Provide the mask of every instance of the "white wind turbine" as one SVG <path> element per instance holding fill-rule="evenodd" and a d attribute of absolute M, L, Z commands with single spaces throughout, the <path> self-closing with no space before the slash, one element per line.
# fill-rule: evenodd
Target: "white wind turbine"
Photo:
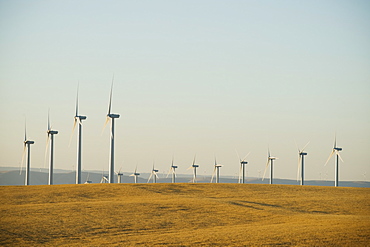
<path fill-rule="evenodd" d="M 190 170 L 188 169 L 193 169 L 193 176 L 192 183 L 196 183 L 197 181 L 197 173 L 196 169 L 200 166 L 197 164 L 195 164 L 196 155 L 195 157 L 194 155 L 194 159 L 192 165 L 187 169 Z"/>
<path fill-rule="evenodd" d="M 117 176 L 117 181 L 118 183 L 122 183 L 122 179 L 123 173 L 121 172 L 122 166 L 118 172 L 115 172 Z"/>
<path fill-rule="evenodd" d="M 115 131 L 114 126 L 115 128 L 114 121 L 115 119 L 120 117 L 120 115 L 111 113 L 112 94 L 114 77 L 113 75 L 111 89 L 110 93 L 109 106 L 106 121 L 104 127 L 108 124 L 109 121 L 111 121 L 111 131 L 110 137 L 111 137 L 110 156 L 109 175 L 109 183 L 114 183 L 114 129 Z"/>
<path fill-rule="evenodd" d="M 136 166 L 134 173 L 129 176 L 134 176 L 134 182 L 136 185 L 138 177 L 138 176 L 141 174 L 137 172 L 137 168 Z"/>
<path fill-rule="evenodd" d="M 77 90 L 76 105 L 76 109 L 74 119 L 74 124 L 73 126 L 71 138 L 72 138 L 77 122 L 79 124 L 78 129 L 77 148 L 77 157 L 76 176 L 76 184 L 81 184 L 81 180 L 82 160 L 82 120 L 86 120 L 87 118 L 86 116 L 78 115 L 78 102 L 79 104 L 78 97 L 78 88 Z"/>
<path fill-rule="evenodd" d="M 153 161 L 153 165 L 151 173 L 148 179 L 147 183 L 149 183 L 150 179 L 153 178 L 153 183 L 156 183 L 158 178 L 158 177 L 157 173 L 160 171 L 154 168 L 154 163 Z"/>
<path fill-rule="evenodd" d="M 21 175 L 24 158 L 26 153 L 26 148 L 27 150 L 27 161 L 26 168 L 25 181 L 25 185 L 29 185 L 30 181 L 30 154 L 31 156 L 30 145 L 35 143 L 32 141 L 27 139 L 26 128 L 26 122 L 25 124 L 25 132 L 24 145 L 24 149 L 22 157 L 20 173 Z"/>
<path fill-rule="evenodd" d="M 245 181 L 245 165 L 249 164 L 248 163 L 246 160 L 246 159 L 249 155 L 251 153 L 249 153 L 242 159 L 240 159 L 240 157 L 237 151 L 236 151 L 240 162 L 240 166 L 239 173 L 238 183 L 243 183 L 244 185 Z"/>
<path fill-rule="evenodd" d="M 172 158 L 171 168 L 170 169 L 168 173 L 166 178 L 168 178 L 169 175 L 172 171 L 172 183 L 175 183 L 176 175 L 175 169 L 179 168 L 177 167 L 179 166 L 174 165 L 174 158 Z"/>
<path fill-rule="evenodd" d="M 326 162 L 325 165 L 326 166 L 329 161 L 334 154 L 336 154 L 335 165 L 335 187 L 338 187 L 339 183 L 339 159 L 343 162 L 344 162 L 339 153 L 341 150 L 342 152 L 342 148 L 337 147 L 336 144 L 336 137 L 335 135 L 334 145 L 333 149 Z"/>
<path fill-rule="evenodd" d="M 215 161 L 213 174 L 212 175 L 210 183 L 211 182 L 212 184 L 214 176 L 216 175 L 216 178 L 215 183 L 219 183 L 219 179 L 220 175 L 219 172 L 219 168 L 223 166 L 221 164 L 217 164 L 216 158 L 215 156 Z"/>
<path fill-rule="evenodd" d="M 53 177 L 54 159 L 54 135 L 58 134 L 58 131 L 54 130 L 52 130 L 52 128 L 50 125 L 50 119 L 49 115 L 50 115 L 48 112 L 48 118 L 47 141 L 46 150 L 48 149 L 49 141 L 50 143 L 50 156 L 49 171 L 49 175 L 48 184 L 51 185 L 53 184 Z"/>
<path fill-rule="evenodd" d="M 263 181 L 268 167 L 270 164 L 270 184 L 273 184 L 273 162 L 275 159 L 279 159 L 276 157 L 274 157 L 270 155 L 270 151 L 268 148 L 268 157 L 267 161 L 266 166 L 262 180 Z"/>
<path fill-rule="evenodd" d="M 299 156 L 298 160 L 297 177 L 297 181 L 300 180 L 300 185 L 304 185 L 304 156 L 308 155 L 307 154 L 307 152 L 304 152 L 304 149 L 308 146 L 309 142 L 302 148 L 302 150 L 299 149 L 298 144 L 297 147 Z"/>

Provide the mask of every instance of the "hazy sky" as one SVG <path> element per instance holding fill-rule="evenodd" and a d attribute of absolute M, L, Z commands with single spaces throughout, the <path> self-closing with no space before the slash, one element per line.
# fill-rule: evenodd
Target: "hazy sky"
<path fill-rule="evenodd" d="M 113 112 L 122 115 L 116 122 L 116 168 L 130 173 L 138 163 L 138 172 L 150 172 L 153 160 L 160 172 L 168 172 L 173 154 L 179 173 L 192 173 L 189 168 L 196 153 L 200 174 L 212 174 L 215 154 L 219 163 L 223 164 L 220 175 L 233 175 L 238 172 L 239 164 L 235 149 L 243 156 L 249 152 L 248 176 L 257 176 L 265 168 L 268 145 L 273 155 L 280 157 L 275 163 L 275 177 L 296 179 L 298 154 L 294 139 L 302 147 L 308 142 L 306 161 L 306 179 L 329 178 L 334 179 L 334 159 L 324 168 L 324 164 L 332 149 L 335 131 L 345 164 L 340 165 L 340 180 L 364 180 L 364 172 L 370 173 L 368 157 L 370 138 L 370 1 L 360 1 L 158 1 L 0 1 L 0 92 L 1 117 L 0 166 L 19 166 L 23 150 L 24 122 L 27 116 L 28 137 L 36 142 L 32 147 L 31 167 L 43 167 L 46 142 L 47 114 L 49 107 L 52 127 L 60 132 L 55 138 L 55 169 L 74 169 L 76 162 L 76 133 L 69 149 L 68 145 L 73 124 L 77 83 L 80 82 L 80 113 L 88 117 L 83 126 L 83 169 L 108 170 L 109 154 L 109 127 L 101 135 L 107 112 L 111 80 L 114 72 Z"/>

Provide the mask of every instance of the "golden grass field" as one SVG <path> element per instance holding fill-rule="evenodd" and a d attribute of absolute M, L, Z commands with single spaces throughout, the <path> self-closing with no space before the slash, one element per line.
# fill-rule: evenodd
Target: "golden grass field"
<path fill-rule="evenodd" d="M 88 185 L 20 186 L 0 186 L 0 218 L 0 246 L 162 246 L 287 246 L 291 245 L 306 246 L 370 246 L 370 188 L 341 188 L 308 186 L 232 184 L 92 184 Z"/>

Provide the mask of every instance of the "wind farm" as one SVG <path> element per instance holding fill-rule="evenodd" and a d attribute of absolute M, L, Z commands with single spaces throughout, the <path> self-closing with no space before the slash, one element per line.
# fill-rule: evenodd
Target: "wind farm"
<path fill-rule="evenodd" d="M 370 51 L 370 1 L 210 1 L 95 1 L 29 1 L 0 1 L 0 151 L 0 211 L 0 246 L 327 246 L 366 246 L 369 242 L 369 164 L 367 156 L 370 143 Z"/>

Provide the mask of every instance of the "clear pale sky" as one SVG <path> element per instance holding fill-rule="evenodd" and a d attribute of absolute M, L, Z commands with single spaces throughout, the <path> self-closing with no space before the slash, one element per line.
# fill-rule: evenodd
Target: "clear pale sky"
<path fill-rule="evenodd" d="M 280 158 L 275 163 L 275 178 L 296 179 L 298 154 L 294 139 L 302 147 L 308 142 L 306 161 L 306 179 L 328 178 L 334 179 L 334 159 L 324 168 L 324 164 L 332 149 L 335 131 L 344 161 L 340 166 L 340 180 L 364 180 L 364 173 L 370 174 L 368 157 L 370 138 L 370 1 L 362 1 L 117 1 L 8 1 L 0 0 L 0 95 L 1 117 L 0 166 L 19 166 L 23 150 L 24 122 L 26 116 L 29 139 L 36 141 L 32 148 L 31 167 L 44 167 L 48 107 L 53 128 L 60 132 L 55 138 L 55 169 L 74 169 L 76 162 L 76 133 L 69 149 L 68 145 L 73 124 L 77 83 L 80 82 L 80 114 L 88 116 L 83 126 L 83 170 L 108 170 L 109 154 L 109 127 L 101 135 L 107 112 L 111 80 L 114 72 L 113 112 L 122 115 L 116 122 L 116 169 L 131 172 L 138 163 L 138 172 L 150 172 L 153 160 L 160 172 L 168 172 L 173 154 L 179 173 L 192 173 L 189 168 L 196 153 L 200 174 L 212 174 L 215 154 L 219 163 L 223 164 L 220 175 L 236 175 L 239 165 L 235 149 L 243 156 L 249 152 L 248 176 L 257 176 L 265 168 L 268 145 L 272 154 Z"/>

